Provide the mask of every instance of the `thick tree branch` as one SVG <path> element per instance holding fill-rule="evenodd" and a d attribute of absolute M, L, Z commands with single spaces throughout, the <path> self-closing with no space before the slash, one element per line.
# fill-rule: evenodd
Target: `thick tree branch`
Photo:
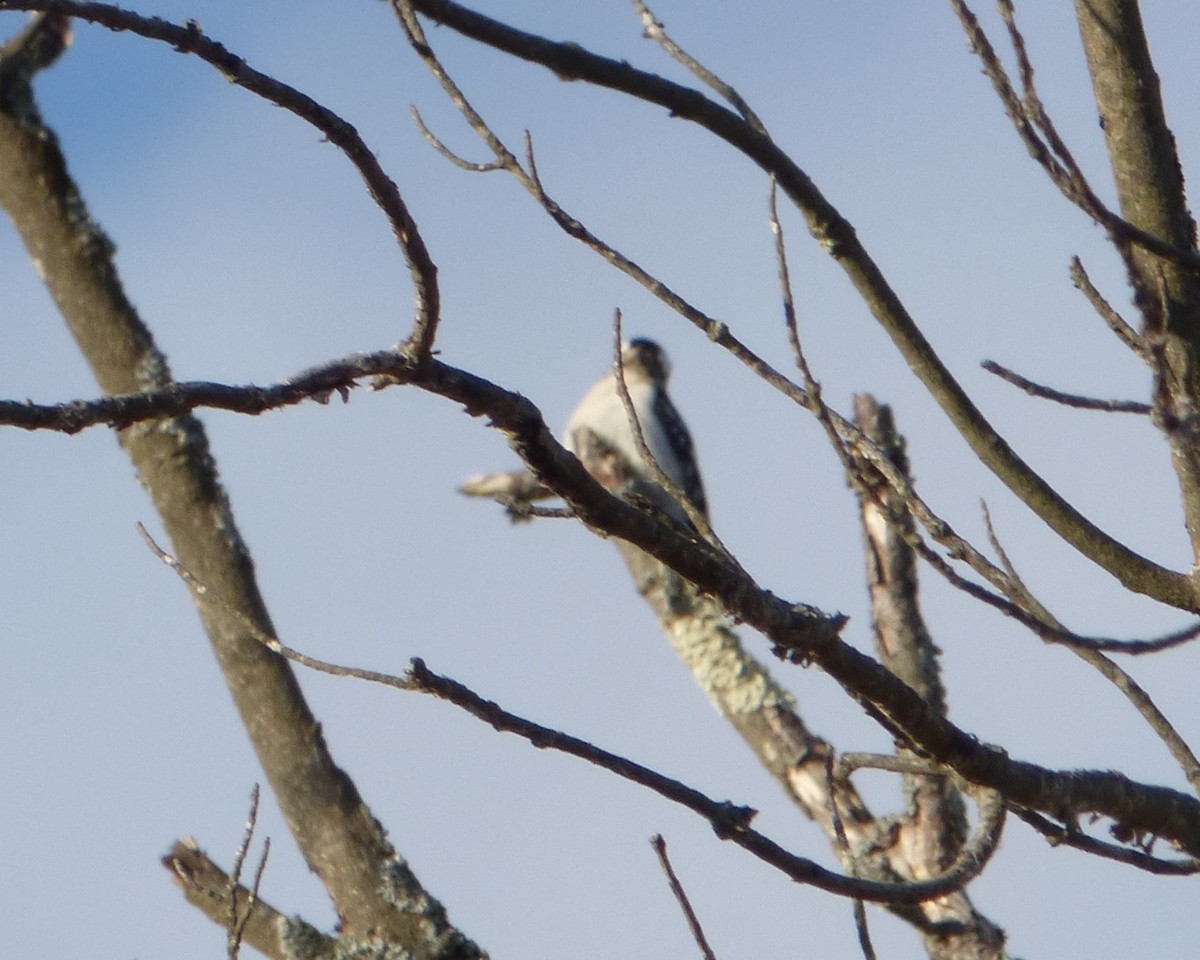
<path fill-rule="evenodd" d="M 1168 860 L 1152 856 L 1147 843 L 1141 850 L 1105 842 L 1080 832 L 1075 824 L 1064 825 L 1052 822 L 1036 812 L 1014 807 L 1012 812 L 1045 837 L 1052 846 L 1062 845 L 1131 866 L 1152 874 L 1167 876 L 1188 876 L 1200 873 L 1200 859 Z"/>
<path fill-rule="evenodd" d="M 312 869 L 322 878 L 343 920 L 344 938 L 382 937 L 410 950 L 415 957 L 477 957 L 480 951 L 446 922 L 434 922 L 417 908 L 430 899 L 414 878 L 389 901 L 379 893 L 397 879 L 391 867 L 398 857 L 349 778 L 334 762 L 288 664 L 255 641 L 248 627 L 269 634 L 274 630 L 257 585 L 249 551 L 241 539 L 201 424 L 190 414 L 136 424 L 120 432 L 120 440 L 155 505 L 181 563 L 208 588 L 193 598 L 248 734 L 300 848 Z M 0 204 L 7 210 L 103 391 L 116 395 L 171 387 L 168 365 L 124 292 L 111 258 L 112 244 L 91 219 L 67 168 L 53 131 L 40 124 L 35 112 L 18 114 L 0 108 Z"/>
<path fill-rule="evenodd" d="M 862 519 L 875 644 L 879 660 L 942 715 L 946 714 L 945 695 L 937 659 L 939 654 L 920 612 L 916 554 L 908 542 L 914 534 L 912 519 L 897 495 L 879 474 L 864 467 L 854 475 Z M 956 857 L 968 833 L 963 801 L 951 777 L 908 772 L 903 775 L 907 810 L 894 833 L 888 859 L 905 867 L 907 876 L 920 877 L 938 873 Z M 1005 957 L 1003 931 L 975 909 L 965 890 L 950 897 L 923 905 L 923 934 L 927 951 L 932 959 L 964 957 Z M 889 409 L 866 395 L 855 396 L 855 421 L 864 434 L 884 451 L 898 472 L 909 474 L 903 439 L 898 435 Z M 900 746 L 900 757 L 912 759 L 915 754 Z"/>
<path fill-rule="evenodd" d="M 1183 175 L 1172 133 L 1167 124 L 1158 77 L 1154 69 L 1138 6 L 1129 0 L 1076 0 L 1075 7 L 1123 217 L 1135 226 L 1181 249 L 1196 250 L 1196 224 L 1188 208 Z M 1195 269 L 1135 249 L 1133 253 L 1135 297 L 1147 322 L 1147 335 L 1160 341 L 1157 364 L 1159 421 L 1168 436 L 1195 558 L 1200 562 L 1200 401 L 1200 280 Z"/>

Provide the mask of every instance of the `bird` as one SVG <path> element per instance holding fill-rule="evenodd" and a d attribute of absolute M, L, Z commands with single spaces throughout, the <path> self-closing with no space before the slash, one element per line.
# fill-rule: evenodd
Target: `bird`
<path fill-rule="evenodd" d="M 690 431 L 666 391 L 671 369 L 667 355 L 655 341 L 637 337 L 624 345 L 621 355 L 625 383 L 647 448 L 664 474 L 672 480 L 704 518 L 708 517 L 707 501 Z M 651 499 L 676 520 L 691 526 L 685 509 L 663 489 L 639 451 L 627 410 L 618 391 L 616 367 L 592 386 L 572 413 L 565 430 L 567 448 L 578 455 L 588 442 L 586 430 L 608 450 L 620 456 L 625 477 L 632 477 L 641 492 L 652 492 Z"/>

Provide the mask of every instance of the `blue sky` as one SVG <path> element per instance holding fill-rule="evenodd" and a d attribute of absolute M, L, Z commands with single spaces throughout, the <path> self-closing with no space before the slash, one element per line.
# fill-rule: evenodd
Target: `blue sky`
<path fill-rule="evenodd" d="M 516 466 L 501 437 L 447 402 L 412 391 L 362 392 L 347 405 L 307 406 L 258 418 L 203 414 L 281 637 L 312 655 L 398 673 L 413 655 L 503 704 L 761 811 L 760 826 L 801 853 L 831 864 L 826 840 L 797 815 L 694 688 L 635 594 L 613 548 L 566 521 L 510 527 L 497 509 L 454 493 L 466 475 Z M 938 350 L 1017 450 L 1079 507 L 1130 545 L 1179 570 L 1190 564 L 1166 448 L 1144 421 L 1059 410 L 1025 397 L 977 368 L 988 357 L 1069 391 L 1145 399 L 1149 378 L 1069 286 L 1067 259 L 1077 253 L 1114 304 L 1129 301 L 1118 266 L 1095 228 L 1058 196 L 1013 136 L 947 5 L 759 2 L 748 12 L 696 0 L 654 7 L 678 41 L 740 89 L 782 144 L 852 222 Z M 1 682 L 0 937 L 16 955 L 76 954 L 190 960 L 222 955 L 222 934 L 183 902 L 157 861 L 177 835 L 193 834 L 218 861 L 232 858 L 257 768 L 182 585 L 147 552 L 134 525 L 156 521 L 113 437 L 100 430 L 73 437 L 0 431 L 0 634 L 6 642 Z M 526 393 L 556 425 L 609 362 L 612 309 L 622 308 L 628 332 L 660 339 L 675 362 L 674 395 L 693 427 L 718 532 L 762 583 L 782 595 L 851 614 L 850 640 L 870 648 L 855 507 L 818 428 L 646 293 L 561 234 L 511 180 L 455 170 L 424 144 L 407 111 L 415 103 L 446 142 L 478 160 L 487 157 L 405 45 L 384 4 L 159 2 L 131 8 L 200 24 L 217 40 L 353 121 L 403 190 L 441 272 L 443 359 Z M 38 81 L 39 98 L 96 218 L 114 239 L 126 287 L 181 378 L 268 383 L 326 359 L 397 342 L 409 326 L 413 291 L 388 229 L 346 161 L 307 126 L 164 46 L 80 24 L 72 50 Z M 693 949 L 645 840 L 662 831 L 719 957 L 854 951 L 849 907 L 787 881 L 717 839 L 696 819 L 576 761 L 536 751 L 434 701 L 305 673 L 300 677 L 335 751 L 420 877 L 493 957 L 691 956 Z M 554 78 L 435 29 L 430 38 L 476 105 L 514 147 L 531 130 L 546 187 L 566 208 L 782 367 L 788 364 L 762 173 L 726 147 L 656 109 Z M 922 492 L 961 532 L 983 542 L 980 497 L 1029 585 L 1072 627 L 1112 635 L 1148 635 L 1184 622 L 1177 613 L 1126 597 L 1059 542 L 977 464 L 792 210 L 784 213 L 803 334 L 828 400 L 843 411 L 865 389 L 894 405 Z M 1113 768 L 1178 787 L 1183 779 L 1119 694 L 1075 660 L 965 600 L 925 572 L 927 613 L 941 649 L 955 722 L 1020 757 L 1056 766 Z M 1192 880 L 1159 880 L 1044 844 L 1015 822 L 972 896 L 1024 956 L 1196 955 Z M 95 396 L 96 389 L 8 222 L 0 226 L 0 395 L 48 402 Z M 1020 13 L 1048 107 L 1103 197 L 1112 196 L 1087 76 L 1068 5 L 1027 3 Z M 491 14 L 686 81 L 649 41 L 625 3 L 506 1 L 486 5 Z M 1185 170 L 1200 156 L 1194 5 L 1161 1 L 1145 12 Z M 887 749 L 887 739 L 821 674 L 780 667 L 811 725 L 842 749 Z M 278 907 L 330 927 L 332 911 L 268 800 L 261 827 L 274 841 L 263 894 Z M 1129 666 L 1186 737 L 1200 734 L 1191 684 L 1198 654 L 1187 649 Z M 873 911 L 881 956 L 920 957 L 914 935 Z M 882 775 L 863 786 L 881 812 L 899 796 Z M 0 33 L 15 32 L 24 17 L 3 15 Z"/>

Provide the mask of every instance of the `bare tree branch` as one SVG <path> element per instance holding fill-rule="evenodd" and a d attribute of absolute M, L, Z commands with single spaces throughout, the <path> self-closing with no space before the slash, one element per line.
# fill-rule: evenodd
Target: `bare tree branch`
<path fill-rule="evenodd" d="M 244 900 L 244 904 L 239 906 L 238 897 L 242 870 L 257 824 L 260 794 L 259 784 L 254 784 L 251 795 L 251 803 L 242 840 L 238 848 L 231 873 L 228 893 L 229 909 L 226 923 L 227 935 L 227 960 L 237 960 L 248 924 L 258 903 L 259 889 L 269 854 L 270 841 L 267 837 L 253 883 Z"/>
<path fill-rule="evenodd" d="M 198 848 L 193 840 L 185 839 L 175 843 L 162 861 L 184 893 L 189 903 L 196 907 L 216 924 L 227 929 L 234 897 L 243 904 L 251 898 L 251 891 L 222 870 Z M 334 957 L 337 940 L 296 919 L 290 918 L 256 896 L 254 909 L 247 917 L 242 934 L 243 941 L 272 960 L 295 960 L 298 956 L 314 960 Z M 304 942 L 304 952 L 293 950 L 289 943 Z"/>
<path fill-rule="evenodd" d="M 985 360 L 980 363 L 982 368 L 1021 389 L 1031 396 L 1050 400 L 1068 406 L 1081 409 L 1148 415 L 1153 411 L 1151 405 L 1143 402 L 1115 400 L 1106 400 L 1065 393 L 1037 383 L 992 360 Z"/>
<path fill-rule="evenodd" d="M 669 56 L 676 60 L 725 100 L 755 129 L 765 135 L 767 129 L 742 96 L 732 87 L 684 50 L 667 34 L 665 26 L 650 10 L 642 0 L 633 0 L 634 7 L 642 21 L 644 36 L 657 42 Z"/>
<path fill-rule="evenodd" d="M 540 749 L 552 749 L 577 757 L 645 787 L 709 820 L 718 838 L 733 842 L 794 880 L 838 895 L 885 903 L 916 903 L 946 895 L 960 888 L 982 870 L 1000 837 L 989 808 L 983 839 L 941 876 L 917 883 L 883 883 L 846 877 L 829 871 L 806 858 L 796 856 L 749 826 L 755 811 L 748 807 L 714 800 L 687 785 L 565 733 L 512 714 L 458 682 L 430 671 L 420 658 L 412 660 L 404 677 L 332 664 L 300 653 L 275 639 L 267 639 L 266 644 L 289 659 L 321 672 L 380 683 L 398 689 L 428 693 L 452 703 L 500 731 L 518 734 Z"/>
<path fill-rule="evenodd" d="M 1195 858 L 1167 860 L 1151 856 L 1147 850 L 1136 850 L 1124 845 L 1109 844 L 1082 833 L 1072 824 L 1065 825 L 1053 822 L 1040 814 L 1014 806 L 1013 813 L 1046 837 L 1052 846 L 1063 845 L 1131 866 L 1152 874 L 1171 876 L 1189 876 L 1200 872 L 1200 859 Z"/>
<path fill-rule="evenodd" d="M 429 129 L 418 109 L 414 106 L 410 106 L 410 112 L 422 135 L 438 153 L 454 165 L 469 172 L 483 173 L 506 169 L 502 160 L 495 160 L 486 163 L 469 161 L 453 151 Z"/>
<path fill-rule="evenodd" d="M 1179 249 L 1196 250 L 1197 227 L 1189 209 L 1183 174 L 1172 133 L 1167 124 L 1158 77 L 1153 64 L 1137 4 L 1119 0 L 1076 0 L 1075 8 L 1122 214 L 1134 226 Z M 1158 384 L 1156 421 L 1168 437 L 1194 556 L 1200 563 L 1200 369 L 1200 284 L 1195 267 L 1172 259 L 1161 259 L 1146 249 L 1132 250 L 1135 300 L 1146 321 L 1146 335 L 1159 341 L 1152 357 Z"/>
<path fill-rule="evenodd" d="M 94 22 L 116 31 L 126 31 L 170 44 L 177 52 L 194 55 L 216 68 L 227 80 L 288 111 L 315 127 L 348 158 L 358 171 L 370 195 L 387 218 L 408 265 L 416 293 L 415 320 L 409 343 L 421 358 L 430 354 L 440 315 L 440 297 L 435 266 L 417 227 L 394 181 L 384 171 L 377 158 L 351 124 L 304 93 L 249 66 L 244 59 L 230 52 L 221 44 L 205 36 L 195 19 L 180 26 L 157 17 L 145 17 L 109 4 L 60 0 L 40 0 L 29 2 L 1 0 L 0 9 L 41 10 Z"/>
<path fill-rule="evenodd" d="M 854 470 L 852 460 L 839 427 L 845 423 L 824 404 L 820 384 L 811 371 L 800 337 L 794 294 L 791 282 L 784 231 L 778 214 L 776 182 L 772 179 L 769 197 L 769 222 L 775 245 L 775 256 L 786 329 L 794 357 L 809 401 L 807 406 L 822 427 L 842 466 L 845 474 L 853 482 Z"/>
<path fill-rule="evenodd" d="M 1073 284 L 1085 297 L 1097 313 L 1124 344 L 1139 357 L 1145 361 L 1150 359 L 1146 343 L 1143 338 L 1111 305 L 1096 288 L 1087 273 L 1079 257 L 1071 257 L 1070 274 Z"/>
<path fill-rule="evenodd" d="M 698 918 L 683 887 L 675 873 L 669 858 L 665 840 L 659 833 L 651 837 L 651 844 L 658 858 L 671 890 L 677 901 L 703 958 L 707 960 L 716 960 L 716 957 L 708 943 Z"/>
<path fill-rule="evenodd" d="M 1108 231 L 1110 238 L 1127 264 L 1131 264 L 1130 251 L 1135 245 L 1162 257 L 1195 268 L 1200 265 L 1200 256 L 1191 245 L 1175 245 L 1109 210 L 1091 187 L 1045 110 L 1036 89 L 1032 64 L 1028 57 L 1023 37 L 1016 25 L 1012 0 L 996 0 L 1018 62 L 1024 94 L 1019 95 L 977 18 L 964 0 L 949 0 L 962 25 L 972 51 L 977 55 L 1004 108 L 1026 148 L 1066 198 Z"/>

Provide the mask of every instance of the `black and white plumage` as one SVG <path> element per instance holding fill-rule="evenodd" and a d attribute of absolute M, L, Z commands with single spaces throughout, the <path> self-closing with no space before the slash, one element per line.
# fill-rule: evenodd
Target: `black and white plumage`
<path fill-rule="evenodd" d="M 701 514 L 707 517 L 707 503 L 690 433 L 667 393 L 666 387 L 670 372 L 669 361 L 660 346 L 652 341 L 638 338 L 628 343 L 621 352 L 624 379 L 646 446 L 663 472 L 679 487 Z M 578 435 L 581 430 L 587 430 L 623 459 L 632 475 L 663 494 L 653 472 L 640 454 L 627 411 L 619 393 L 615 369 L 591 388 L 573 412 L 566 429 L 567 448 L 576 453 L 583 445 Z M 670 497 L 661 497 L 668 512 L 683 522 L 688 522 L 685 511 Z"/>

